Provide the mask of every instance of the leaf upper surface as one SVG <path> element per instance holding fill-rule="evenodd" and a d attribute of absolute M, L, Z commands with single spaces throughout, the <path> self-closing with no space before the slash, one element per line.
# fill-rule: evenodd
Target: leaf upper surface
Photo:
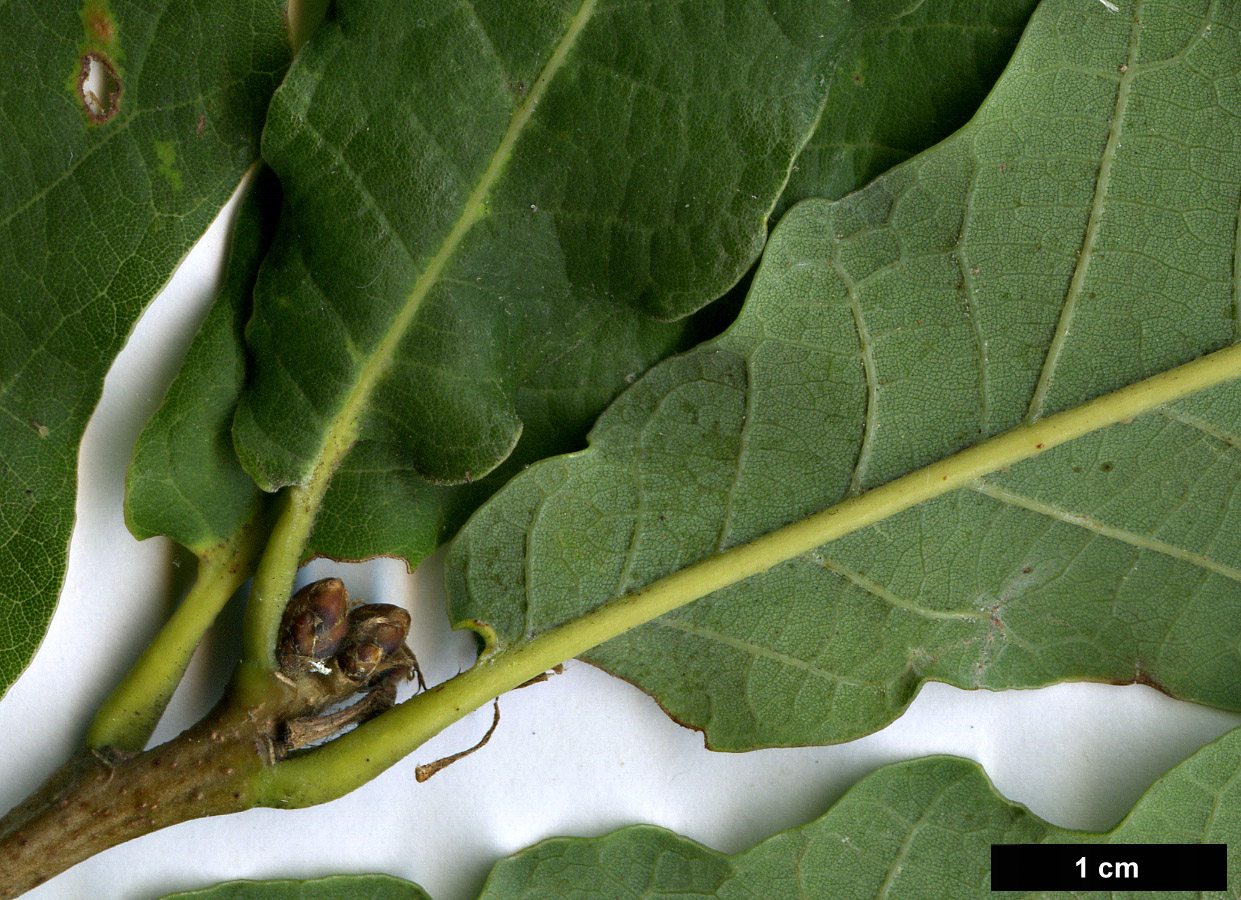
<path fill-rule="evenodd" d="M 256 155 L 264 107 L 290 57 L 277 0 L 218 5 L 176 0 L 154 4 L 89 0 L 83 4 L 0 4 L 0 255 L 0 455 L 0 690 L 16 679 L 41 640 L 63 578 L 73 515 L 78 444 L 101 389 L 105 372 L 141 311 L 226 200 Z M 98 81 L 80 81 L 95 70 Z"/>
<path fill-rule="evenodd" d="M 1032 0 L 990 0 L 980 3 L 961 3 L 956 0 L 926 0 L 904 16 L 862 29 L 857 39 L 842 52 L 830 79 L 824 112 L 815 131 L 799 155 L 772 218 L 780 218 L 795 202 L 814 197 L 837 199 L 866 184 L 879 175 L 952 134 L 967 122 L 994 84 L 1011 55 L 1036 2 Z"/>
<path fill-rule="evenodd" d="M 1114 16 L 1102 5 L 1052 1 L 1038 9 L 1007 71 L 972 122 L 954 137 L 838 202 L 808 201 L 794 208 L 774 233 L 743 313 L 726 335 L 651 371 L 601 417 L 587 451 L 534 466 L 481 509 L 455 543 L 448 570 L 452 617 L 482 631 L 493 650 L 514 646 L 667 574 L 946 457 L 990 435 L 1075 405 L 1233 342 L 1236 335 L 1235 234 L 1241 182 L 1241 123 L 1231 102 L 1241 64 L 1234 7 L 1143 3 Z M 887 724 L 928 678 L 968 687 L 1029 687 L 1069 678 L 1151 683 L 1177 696 L 1232 708 L 1241 706 L 1236 493 L 1241 480 L 1241 386 L 1230 383 L 1034 457 L 712 594 L 596 648 L 586 658 L 650 691 L 678 721 L 703 729 L 711 746 L 722 749 L 849 740 Z"/>

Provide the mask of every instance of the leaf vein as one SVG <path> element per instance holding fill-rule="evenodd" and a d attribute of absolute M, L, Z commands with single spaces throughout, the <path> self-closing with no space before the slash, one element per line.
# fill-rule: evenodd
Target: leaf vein
<path fill-rule="evenodd" d="M 472 0 L 460 0 L 461 5 L 468 13 L 477 31 L 490 52 L 509 93 L 516 96 L 513 80 L 509 74 L 496 45 L 490 34 L 485 27 Z"/>
<path fill-rule="evenodd" d="M 1084 290 L 1104 212 L 1114 163 L 1118 152 L 1133 79 L 1136 75 L 1141 28 L 1140 19 L 1135 10 L 1134 21 L 1131 28 L 1129 52 L 1126 66 L 1118 82 L 1115 104 L 1108 136 L 1103 152 L 1083 240 L 1061 313 L 1025 418 L 1028 424 L 1042 415 L 1057 363 L 1069 336 L 1078 301 Z"/>
<path fill-rule="evenodd" d="M 745 382 L 745 408 L 741 425 L 737 438 L 737 455 L 734 476 L 731 480 L 725 496 L 724 512 L 721 518 L 720 530 L 713 552 L 717 553 L 725 548 L 733 517 L 735 500 L 743 478 L 744 462 L 753 411 L 755 389 L 751 365 L 751 357 L 747 355 L 744 360 Z"/>
<path fill-rule="evenodd" d="M 425 298 L 437 282 L 465 237 L 485 212 L 484 200 L 508 163 L 513 148 L 554 76 L 564 62 L 593 14 L 597 0 L 584 0 L 526 98 L 526 102 L 517 108 L 489 163 L 463 207 L 460 216 L 434 256 L 430 259 L 346 398 L 334 420 L 325 433 L 316 468 L 328 477 L 356 439 L 362 411 L 396 355 L 398 347 L 412 323 Z"/>
<path fill-rule="evenodd" d="M 1179 560 L 1209 571 L 1234 581 L 1241 582 L 1241 569 L 1217 561 L 1206 556 L 1162 541 L 1114 527 L 1081 514 L 1016 493 L 988 482 L 980 478 L 969 488 L 1001 502 L 1027 510 L 1127 544 L 1139 550 L 1153 552 Z"/>
<path fill-rule="evenodd" d="M 857 286 L 837 257 L 832 265 L 845 286 L 858 337 L 861 359 L 867 387 L 867 402 L 863 435 L 847 495 L 851 496 L 861 494 L 865 470 L 870 458 L 877 423 L 878 377 L 873 352 L 873 341 L 868 329 L 857 293 Z"/>
<path fill-rule="evenodd" d="M 920 830 L 930 819 L 937 803 L 948 791 L 959 783 L 964 776 L 959 776 L 936 792 L 935 797 L 927 803 L 918 817 L 910 825 L 909 831 L 891 864 L 876 896 L 876 900 L 886 900 L 897 876 L 901 873 L 905 861 Z"/>
<path fill-rule="evenodd" d="M 966 193 L 962 200 L 962 216 L 956 251 L 956 260 L 961 274 L 965 308 L 970 319 L 978 354 L 978 379 L 980 426 L 980 434 L 987 435 L 990 431 L 988 401 L 988 346 L 975 300 L 975 289 L 973 283 L 974 268 L 970 264 L 966 246 L 975 189 L 977 185 L 977 172 L 969 180 Z"/>
<path fill-rule="evenodd" d="M 815 550 L 807 558 L 895 608 L 903 609 L 916 615 L 932 619 L 987 621 L 988 616 L 982 612 L 954 611 L 944 611 L 928 609 L 898 595 L 885 586 L 847 567 L 838 561 L 827 557 Z"/>
<path fill-rule="evenodd" d="M 808 675 L 838 684 L 860 687 L 870 687 L 887 688 L 885 683 L 850 678 L 821 668 L 809 662 L 744 639 L 740 638 L 697 624 L 665 617 L 654 620 L 656 625 L 717 642 L 742 652 L 753 658 L 764 658 L 785 666 L 800 670 Z"/>
<path fill-rule="evenodd" d="M 1198 417 L 1183 412 L 1173 407 L 1162 407 L 1155 411 L 1165 418 L 1201 432 L 1219 441 L 1232 448 L 1241 449 L 1241 437 L 1225 431 Z"/>

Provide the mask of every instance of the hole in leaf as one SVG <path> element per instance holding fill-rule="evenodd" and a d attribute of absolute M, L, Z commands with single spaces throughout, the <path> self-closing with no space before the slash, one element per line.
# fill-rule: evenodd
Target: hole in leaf
<path fill-rule="evenodd" d="M 94 124 L 104 124 L 113 118 L 117 112 L 122 91 L 122 85 L 115 69 L 103 55 L 92 51 L 83 57 L 78 83 L 80 96 L 85 110 Z"/>

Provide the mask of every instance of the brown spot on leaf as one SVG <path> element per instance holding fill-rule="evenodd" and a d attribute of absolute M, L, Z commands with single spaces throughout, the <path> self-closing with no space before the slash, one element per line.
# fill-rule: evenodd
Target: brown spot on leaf
<path fill-rule="evenodd" d="M 98 52 L 89 52 L 83 56 L 78 81 L 78 91 L 85 111 L 93 123 L 101 125 L 111 120 L 117 113 L 122 92 L 122 85 L 116 70 L 106 56 Z"/>
<path fill-rule="evenodd" d="M 84 18 L 86 26 L 92 36 L 101 43 L 110 43 L 114 40 L 115 32 L 113 23 L 103 8 L 92 6 L 85 11 Z"/>
<path fill-rule="evenodd" d="M 1135 675 L 1132 683 L 1148 686 L 1162 693 L 1169 694 L 1169 691 L 1139 663 L 1135 668 Z"/>

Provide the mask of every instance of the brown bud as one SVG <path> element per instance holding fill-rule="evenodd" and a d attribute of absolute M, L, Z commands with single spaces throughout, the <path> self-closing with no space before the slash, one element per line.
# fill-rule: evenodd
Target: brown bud
<path fill-rule="evenodd" d="M 348 633 L 349 626 L 346 614 L 349 595 L 339 578 L 328 578 L 307 585 L 295 594 L 286 607 L 279 635 L 278 656 L 282 668 L 291 671 L 310 669 L 326 671 L 323 661 L 337 652 Z"/>
<path fill-rule="evenodd" d="M 341 672 L 357 683 L 368 682 L 399 667 L 408 668 L 411 656 L 403 646 L 411 621 L 408 612 L 399 607 L 387 604 L 367 604 L 354 609 L 348 616 L 349 632 L 337 660 Z"/>

